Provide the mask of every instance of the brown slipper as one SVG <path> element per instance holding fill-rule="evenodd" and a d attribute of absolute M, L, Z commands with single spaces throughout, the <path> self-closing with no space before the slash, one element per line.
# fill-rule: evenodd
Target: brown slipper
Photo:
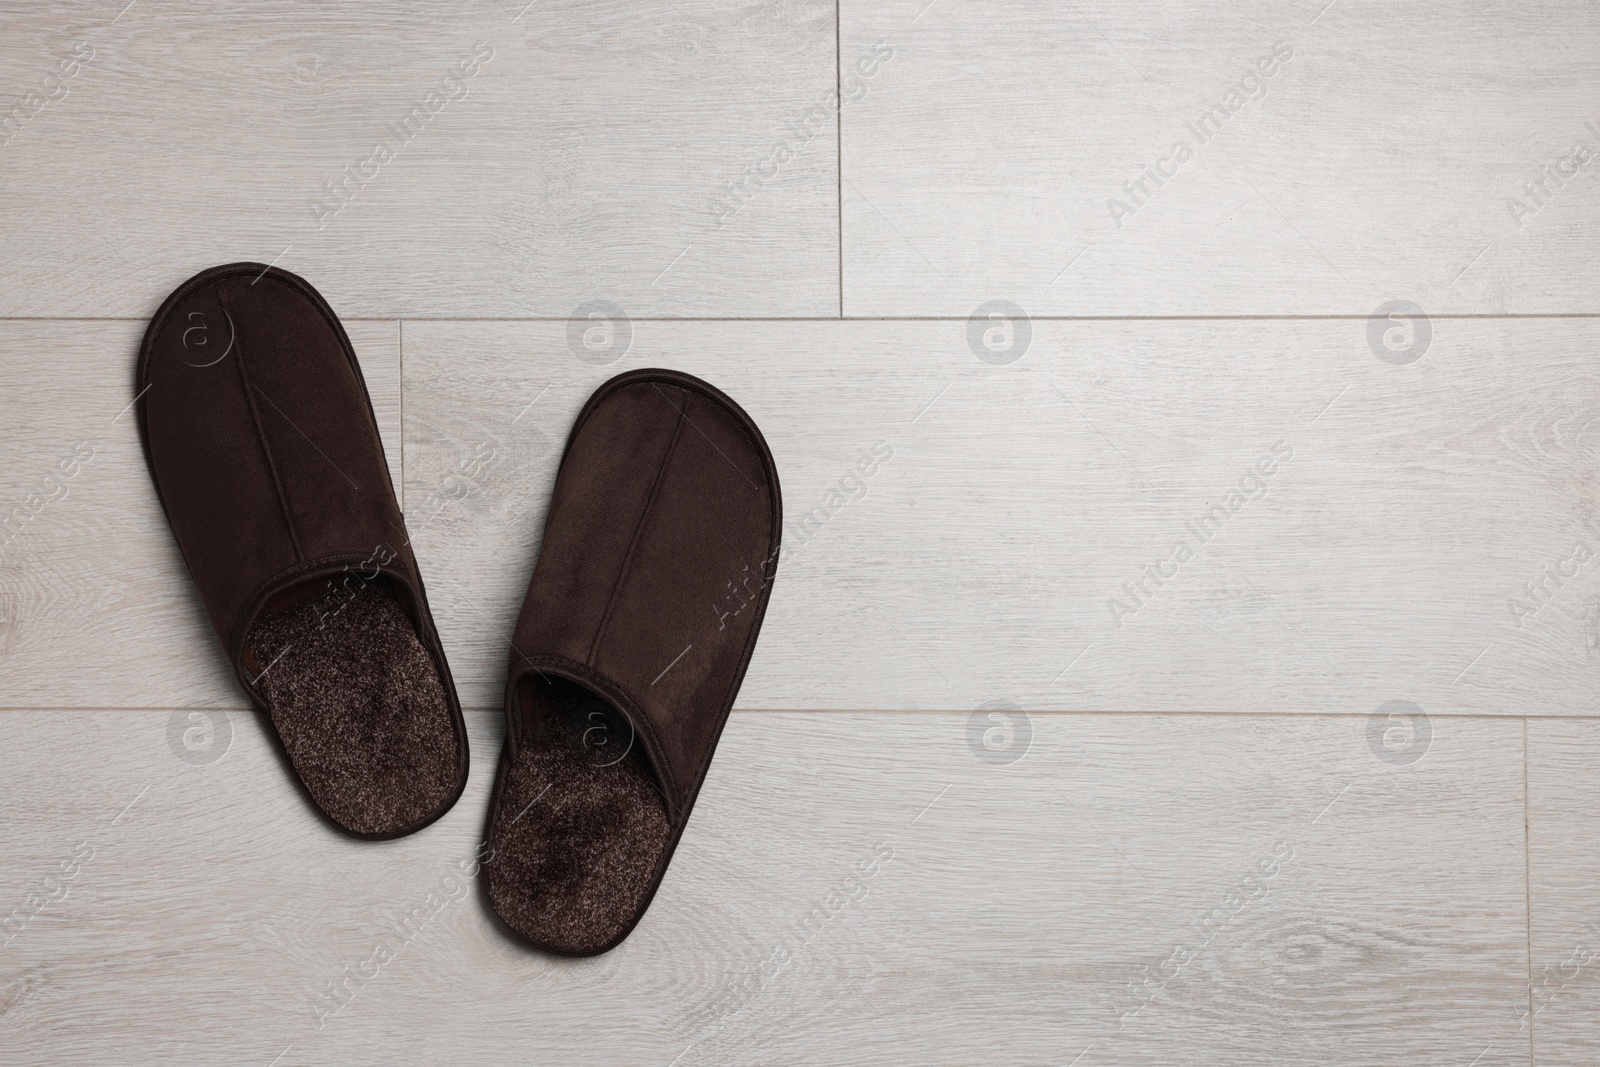
<path fill-rule="evenodd" d="M 616 377 L 596 391 L 578 416 L 560 466 L 536 567 L 515 630 L 507 690 L 507 735 L 489 810 L 481 883 L 489 909 L 520 940 L 541 950 L 577 956 L 601 953 L 623 941 L 647 909 L 683 831 L 751 655 L 769 597 L 779 546 L 782 507 L 776 469 L 764 439 L 748 415 L 723 393 L 692 376 L 665 370 L 640 370 Z"/>
<path fill-rule="evenodd" d="M 362 838 L 388 838 L 416 831 L 448 810 L 467 782 L 468 748 L 462 715 L 394 494 L 365 383 L 349 340 L 326 301 L 293 273 L 241 262 L 204 271 L 177 288 L 152 319 L 141 347 L 136 386 L 141 435 L 158 496 L 230 662 L 314 806 L 341 830 Z"/>

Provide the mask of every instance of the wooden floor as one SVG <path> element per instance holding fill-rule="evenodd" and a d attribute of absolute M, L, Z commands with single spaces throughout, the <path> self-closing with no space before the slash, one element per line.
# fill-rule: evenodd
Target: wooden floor
<path fill-rule="evenodd" d="M 1529 1065 L 1593 1065 L 1600 1041 L 1600 460 L 1600 8 L 1573 0 L 774 0 L 505 0 L 435 5 L 6 2 L 1 22 L 0 161 L 0 1064 L 538 1064 Z M 498 747 L 505 643 L 533 563 L 560 447 L 582 400 L 610 375 L 646 365 L 687 369 L 732 393 L 766 431 L 785 488 L 786 549 L 760 645 L 683 844 L 645 921 L 620 949 L 592 961 L 549 959 L 514 946 L 486 919 L 470 872 Z M 151 489 L 131 410 L 134 351 L 149 314 L 190 273 L 247 258 L 307 276 L 343 316 L 361 359 L 472 731 L 474 776 L 449 816 L 402 842 L 360 843 L 333 834 L 297 795 L 225 666 Z"/>

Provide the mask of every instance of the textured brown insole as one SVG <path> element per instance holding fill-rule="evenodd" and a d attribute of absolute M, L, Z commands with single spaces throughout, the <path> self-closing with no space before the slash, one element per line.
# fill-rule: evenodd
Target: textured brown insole
<path fill-rule="evenodd" d="M 596 952 L 626 931 L 641 913 L 654 886 L 655 869 L 671 831 L 664 802 L 642 748 L 634 742 L 625 716 L 580 687 L 559 678 L 522 685 L 519 693 L 524 719 L 516 758 L 507 773 L 489 830 L 490 857 L 483 867 L 485 888 L 494 912 L 522 938 L 556 951 L 578 953 Z"/>
<path fill-rule="evenodd" d="M 460 756 L 452 716 L 432 659 L 419 641 L 412 622 L 383 582 L 368 582 L 354 588 L 334 589 L 257 622 L 245 642 L 261 673 L 257 685 L 292 764 L 317 805 L 337 824 L 352 832 L 370 834 L 394 833 L 428 818 L 451 800 L 459 783 Z"/>

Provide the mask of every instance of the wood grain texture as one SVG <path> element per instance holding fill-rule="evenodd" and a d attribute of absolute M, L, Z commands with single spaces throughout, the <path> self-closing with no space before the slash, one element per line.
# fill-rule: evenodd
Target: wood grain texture
<path fill-rule="evenodd" d="M 667 365 L 702 376 L 732 394 L 764 430 L 780 468 L 787 525 L 785 554 L 740 707 L 963 709 L 1006 698 L 1030 709 L 1367 713 L 1390 700 L 1413 701 L 1431 713 L 1590 714 L 1600 635 L 1600 534 L 1595 527 L 1596 321 L 1435 320 L 1426 355 L 1406 367 L 1376 359 L 1363 321 L 1033 323 L 1029 351 L 1007 367 L 976 358 L 964 322 L 630 323 L 626 355 L 601 368 L 576 358 L 565 323 L 406 323 L 405 354 L 407 516 L 464 702 L 500 704 L 508 637 L 538 550 L 547 497 L 575 411 L 614 372 Z M 481 448 L 498 457 L 473 481 L 456 473 Z"/>
<path fill-rule="evenodd" d="M 247 706 L 215 637 L 154 491 L 137 430 L 133 381 L 143 322 L 0 322 L 0 377 L 13 384 L 0 395 L 0 604 L 0 706 Z M 346 323 L 363 370 L 394 479 L 401 482 L 399 330 L 395 322 Z"/>
<path fill-rule="evenodd" d="M 1545 168 L 1600 148 L 1600 10 L 1556 0 L 1272 0 L 1259 4 L 1001 0 L 468 0 L 443 7 L 43 2 L 0 16 L 0 810 L 0 1062 L 218 1064 L 970 1064 L 1498 1067 L 1592 1063 L 1599 1040 L 1599 727 L 1592 700 L 1600 654 L 1599 381 L 1595 243 L 1600 155 L 1560 178 Z M 483 912 L 471 870 L 503 731 L 497 711 L 468 712 L 475 767 L 462 800 L 437 824 L 399 842 L 355 843 L 317 820 L 234 685 L 156 500 L 127 403 L 142 320 L 193 271 L 236 259 L 271 261 L 309 277 L 343 317 L 361 359 L 422 571 L 465 704 L 493 709 L 563 443 L 582 401 L 610 375 L 646 365 L 686 369 L 732 393 L 767 433 L 783 479 L 787 551 L 746 683 L 667 881 L 633 937 L 598 960 L 554 960 L 516 947 Z M 1282 43 L 1294 51 L 1203 140 L 1188 128 Z M 1336 320 L 1136 321 L 1143 316 L 1322 316 Z M 1144 175 L 1182 139 L 1193 152 L 1160 184 Z M 1431 320 L 1366 319 L 1394 299 L 1413 300 Z M 945 321 L 691 321 L 840 315 Z M 988 301 L 1010 301 L 1034 319 L 988 319 Z M 1405 364 L 1373 338 L 1422 349 Z"/>
<path fill-rule="evenodd" d="M 1035 315 L 1367 314 L 1388 298 L 1407 298 L 1433 313 L 1598 312 L 1592 235 L 1600 221 L 1600 110 L 1592 93 L 1600 78 L 1600 15 L 1593 6 L 1549 0 L 1475 0 L 1467 5 L 1428 0 L 1279 0 L 1236 7 L 1140 0 L 934 2 L 843 0 L 841 54 L 847 58 L 881 42 L 895 52 L 882 71 L 864 80 L 842 113 L 844 310 L 847 315 L 965 315 L 988 299 L 1007 298 Z M 1569 178 L 1544 175 L 1581 142 L 1591 156 Z M 1256 62 L 1282 44 L 1293 54 L 1262 79 Z M 1198 134 L 1187 127 L 1214 105 L 1225 110 Z M 1524 184 L 1544 177 L 1547 190 L 1529 195 Z"/>
<path fill-rule="evenodd" d="M 1532 947 L 1530 993 L 1523 1015 L 1531 1016 L 1535 1061 L 1545 1066 L 1592 1064 L 1600 1033 L 1600 897 L 1600 863 L 1593 846 L 1600 832 L 1600 790 L 1594 769 L 1600 764 L 1600 731 L 1584 721 L 1530 722 L 1528 729 L 1529 888 Z"/>
<path fill-rule="evenodd" d="M 439 7 L 335 7 L 295 1 L 194 10 L 180 3 L 144 0 L 124 13 L 52 1 L 9 12 L 0 54 L 7 89 L 22 98 L 84 44 L 93 53 L 41 108 L 0 147 L 0 316 L 146 316 L 177 283 L 204 266 L 241 259 L 269 261 L 310 277 L 343 316 L 567 316 L 591 298 L 616 300 L 634 312 L 703 315 L 837 314 L 838 306 L 836 125 L 827 95 L 835 84 L 835 5 L 821 0 L 769 5 L 723 0 L 473 1 Z"/>
<path fill-rule="evenodd" d="M 501 729 L 494 714 L 469 715 L 476 767 L 466 795 L 442 821 L 410 838 L 376 845 L 345 840 L 319 822 L 292 789 L 250 715 L 184 747 L 185 712 L 117 712 L 0 714 L 0 742 L 14 761 L 5 796 L 28 811 L 1 824 L 0 899 L 13 917 L 0 965 L 0 1054 L 7 1063 L 113 1062 L 446 1063 L 1064 1063 L 1146 1065 L 1192 1062 L 1274 1065 L 1340 1062 L 1526 1065 L 1528 1044 L 1515 1025 L 1526 979 L 1519 722 L 1440 719 L 1424 757 L 1403 767 L 1374 758 L 1362 719 L 1033 715 L 1009 765 L 977 759 L 967 715 L 734 714 L 664 888 L 636 932 L 616 951 L 589 961 L 552 959 L 515 947 L 486 918 L 469 875 Z"/>

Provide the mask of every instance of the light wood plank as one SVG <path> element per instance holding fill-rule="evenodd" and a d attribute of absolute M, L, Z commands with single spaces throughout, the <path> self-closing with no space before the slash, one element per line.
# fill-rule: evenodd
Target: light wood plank
<path fill-rule="evenodd" d="M 536 556 L 546 502 L 571 419 L 592 390 L 615 371 L 663 365 L 702 375 L 743 403 L 766 433 L 781 472 L 789 547 L 739 703 L 750 708 L 968 709 L 1001 697 L 1031 709 L 1368 713 L 1390 700 L 1411 700 L 1432 713 L 1590 714 L 1600 609 L 1600 534 L 1595 527 L 1593 419 L 1600 388 L 1592 363 L 1600 322 L 1583 320 L 1434 320 L 1427 354 L 1406 367 L 1379 360 L 1362 321 L 1033 323 L 1030 350 L 1008 367 L 985 364 L 969 348 L 966 322 L 631 323 L 631 349 L 604 368 L 577 359 L 563 323 L 406 323 L 406 465 L 411 526 L 464 700 L 485 707 L 500 703 L 507 639 Z M 473 484 L 452 476 L 459 463 L 487 444 L 498 457 Z M 852 473 L 876 448 L 893 451 L 867 478 Z M 1212 506 L 1239 507 L 1214 518 L 1205 544 L 1194 533 Z M 1264 478 L 1251 475 L 1274 450 L 1293 452 Z M 1170 576 L 1179 541 L 1195 553 Z M 1144 574 L 1158 564 L 1170 574 L 1158 584 Z M 1243 483 L 1256 499 L 1228 501 Z"/>
<path fill-rule="evenodd" d="M 835 84 L 835 10 L 826 0 L 762 7 L 712 0 L 557 2 L 498 0 L 419 8 L 341 8 L 296 0 L 195 9 L 173 0 L 144 0 L 125 13 L 52 1 L 10 14 L 0 52 L 8 89 L 24 95 L 82 44 L 94 55 L 0 150 L 0 315 L 149 315 L 172 287 L 199 268 L 236 259 L 271 261 L 309 277 L 343 316 L 567 316 L 592 299 L 609 299 L 636 314 L 834 315 L 838 309 L 836 126 L 827 95 Z M 724 185 L 745 183 L 748 203 L 733 212 Z"/>
<path fill-rule="evenodd" d="M 1595 286 L 1600 128 L 1600 13 L 1591 5 L 1525 0 L 1279 0 L 1226 9 L 1207 2 L 994 0 L 973 3 L 843 0 L 842 53 L 846 58 L 883 42 L 895 55 L 843 110 L 844 312 L 853 315 L 966 315 L 985 301 L 1003 297 L 1038 315 L 1367 314 L 1389 298 L 1407 298 L 1430 312 L 1600 312 Z M 1523 188 L 1580 143 L 1591 158 L 1534 200 Z M 1293 52 L 1263 80 L 1256 62 L 1281 44 Z M 1209 107 L 1236 107 L 1199 134 L 1189 129 Z M 1242 83 L 1254 100 L 1225 98 Z M 1145 166 L 1169 175 L 1155 185 Z"/>
<path fill-rule="evenodd" d="M 1522 1022 L 1526 1033 L 1530 1016 L 1535 1062 L 1544 1066 L 1592 1064 L 1600 1036 L 1600 900 L 1600 863 L 1593 845 L 1600 832 L 1600 791 L 1594 770 L 1600 763 L 1600 730 L 1580 721 L 1530 722 L 1528 733 L 1528 769 L 1530 925 L 1532 941 L 1530 991 Z"/>
<path fill-rule="evenodd" d="M 245 706 L 246 699 L 234 682 L 154 492 L 132 410 L 134 367 L 144 322 L 0 322 L 0 374 L 14 386 L 0 393 L 0 548 L 0 706 Z M 369 387 L 393 479 L 401 479 L 399 331 L 395 322 L 346 323 Z"/>
<path fill-rule="evenodd" d="M 1485 719 L 1439 720 L 1424 758 L 1403 767 L 1374 758 L 1363 719 L 1036 715 L 1009 765 L 975 758 L 967 715 L 735 714 L 665 885 L 636 933 L 616 951 L 588 962 L 547 958 L 517 948 L 491 925 L 461 869 L 476 849 L 500 726 L 494 714 L 470 715 L 476 765 L 467 795 L 439 824 L 397 843 L 353 843 L 321 825 L 293 791 L 250 716 L 233 715 L 230 745 L 216 762 L 179 762 L 164 712 L 0 714 L 0 742 L 13 757 L 7 809 L 28 813 L 0 824 L 0 900 L 25 910 L 2 954 L 0 1053 L 8 1063 L 133 1062 L 392 1063 L 402 1033 L 407 1061 L 453 1063 L 1025 1062 L 1132 1065 L 1192 1062 L 1287 1065 L 1340 1061 L 1500 1065 L 1528 1063 L 1515 1015 L 1526 983 L 1520 723 Z M 349 997 L 322 999 L 350 967 Z M 1194 955 L 1162 968 L 1177 943 Z M 1127 988 L 1156 974 L 1136 1001 Z M 393 959 L 366 966 L 382 945 Z"/>

